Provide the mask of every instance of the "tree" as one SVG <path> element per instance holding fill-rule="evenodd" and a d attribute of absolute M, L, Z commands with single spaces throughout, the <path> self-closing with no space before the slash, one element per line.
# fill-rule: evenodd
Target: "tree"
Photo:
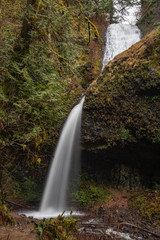
<path fill-rule="evenodd" d="M 26 1 L 19 7 L 20 0 L 16 0 L 12 2 L 15 8 L 14 15 L 11 14 L 11 6 L 10 1 L 3 1 L 0 9 L 3 9 L 3 22 L 1 34 L 2 44 L 0 48 L 0 60 L 1 66 L 0 79 L 1 83 L 0 90 L 0 148 L 1 152 L 0 175 L 1 173 L 0 185 L 8 183 L 11 187 L 10 192 L 14 189 L 12 183 L 19 189 L 22 189 L 22 185 L 30 183 L 30 179 L 39 182 L 39 174 L 44 172 L 43 169 L 48 165 L 49 157 L 52 153 L 62 123 L 71 106 L 70 104 L 83 90 L 79 83 L 80 79 L 79 66 L 80 66 L 79 59 L 85 56 L 85 51 L 84 44 L 87 47 L 88 38 L 87 33 L 87 23 L 84 15 L 81 11 L 79 4 L 70 6 L 70 1 L 52 1 L 48 0 L 40 1 L 30 0 Z M 6 194 L 2 191 L 2 197 Z M 79 25 L 81 29 L 79 32 Z"/>

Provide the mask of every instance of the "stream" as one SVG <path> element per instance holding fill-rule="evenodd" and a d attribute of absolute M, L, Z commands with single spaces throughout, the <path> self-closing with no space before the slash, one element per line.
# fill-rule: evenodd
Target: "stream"
<path fill-rule="evenodd" d="M 77 219 L 78 233 L 75 233 L 76 240 L 145 240 L 156 240 L 160 239 L 160 231 L 158 228 L 154 227 L 152 223 L 135 214 L 135 210 L 133 210 L 128 206 L 128 202 L 132 193 L 113 189 L 110 189 L 110 191 L 113 195 L 113 197 L 102 205 L 97 205 L 93 207 L 86 209 L 88 208 L 79 209 L 82 214 L 73 217 Z M 0 240 L 15 240 L 19 239 L 28 240 L 39 240 L 39 237 L 36 231 L 33 231 L 35 222 L 43 223 L 42 222 L 33 217 L 26 217 L 26 215 L 22 214 L 21 215 L 12 213 L 16 220 L 16 226 L 12 227 L 13 226 L 0 226 Z M 47 240 L 49 238 L 43 238 Z"/>
<path fill-rule="evenodd" d="M 113 198 L 108 201 L 102 205 L 98 205 L 92 208 L 88 209 L 85 215 L 79 216 L 78 227 L 79 231 L 78 236 L 78 240 L 108 240 L 112 239 L 113 240 L 145 240 L 143 239 L 152 240 L 156 240 L 160 239 L 160 230 L 155 228 L 152 223 L 135 214 L 135 210 L 131 209 L 129 206 L 129 201 L 131 193 L 123 191 L 116 190 L 114 189 L 110 189 L 111 193 L 113 194 Z"/>

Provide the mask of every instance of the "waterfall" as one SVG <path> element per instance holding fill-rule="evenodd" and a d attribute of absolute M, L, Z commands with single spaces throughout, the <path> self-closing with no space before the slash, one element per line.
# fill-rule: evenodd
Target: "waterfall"
<path fill-rule="evenodd" d="M 79 104 L 74 107 L 70 113 L 61 133 L 59 141 L 52 161 L 53 161 L 50 169 L 47 181 L 40 208 L 40 212 L 52 211 L 63 211 L 67 208 L 66 202 L 68 182 L 69 180 L 70 168 L 72 165 L 72 161 L 77 161 L 79 157 L 79 151 L 80 131 L 81 121 L 82 109 L 84 101 L 84 96 Z"/>
<path fill-rule="evenodd" d="M 141 32 L 139 28 L 135 25 L 137 20 L 137 13 L 139 12 L 140 6 L 141 5 L 135 5 L 132 7 L 128 7 L 126 10 L 126 14 L 124 17 L 120 10 L 124 7 L 122 5 L 118 3 L 118 0 L 113 1 L 115 9 L 119 12 L 115 13 L 114 17 L 121 19 L 119 23 L 115 24 L 110 24 L 108 28 L 107 27 L 106 38 L 106 46 L 105 48 L 102 66 L 102 70 L 104 69 L 105 65 L 117 55 L 126 50 L 141 39 Z"/>
<path fill-rule="evenodd" d="M 54 217 L 61 213 L 67 209 L 67 195 L 68 183 L 70 179 L 70 175 L 74 175 L 71 170 L 73 165 L 74 165 L 78 162 L 79 154 L 79 150 L 80 130 L 82 110 L 83 105 L 84 101 L 84 96 L 79 104 L 74 107 L 71 112 L 63 128 L 51 165 L 43 196 L 39 212 L 32 212 L 24 213 L 28 216 L 33 216 L 37 218 L 50 217 Z M 122 21 L 117 24 L 110 24 L 107 30 L 106 35 L 106 47 L 103 60 L 103 69 L 106 64 L 118 54 L 129 48 L 133 44 L 140 40 L 141 34 L 139 28 L 135 25 L 136 19 L 136 15 L 137 7 L 127 9 L 128 14 Z M 118 0 L 114 0 L 114 8 L 120 9 L 121 6 L 118 2 Z M 122 17 L 119 13 L 118 18 Z"/>
<path fill-rule="evenodd" d="M 39 219 L 44 218 L 51 218 L 56 217 L 64 211 L 65 211 L 65 216 L 70 214 L 66 211 L 68 207 L 67 202 L 68 191 L 68 187 L 69 181 L 76 177 L 78 171 L 80 151 L 80 134 L 81 122 L 82 110 L 85 97 L 83 97 L 80 102 L 80 103 L 75 106 L 70 113 L 62 130 L 56 149 L 49 172 L 48 177 L 42 199 L 41 205 L 39 211 L 25 212 L 25 216 L 32 216 Z M 81 213 L 77 212 L 73 212 L 74 215 L 81 215 Z"/>

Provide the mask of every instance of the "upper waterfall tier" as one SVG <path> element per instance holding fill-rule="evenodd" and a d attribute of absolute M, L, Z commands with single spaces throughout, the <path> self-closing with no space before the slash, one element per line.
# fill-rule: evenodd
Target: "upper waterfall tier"
<path fill-rule="evenodd" d="M 141 39 L 141 33 L 139 29 L 136 25 L 132 25 L 119 23 L 120 24 L 112 24 L 108 27 L 106 35 L 106 47 L 103 60 L 103 69 L 105 65 L 117 55 L 130 47 Z"/>
<path fill-rule="evenodd" d="M 125 3 L 119 3 L 119 0 L 113 0 L 115 11 L 114 18 L 118 18 L 118 22 L 121 23 L 126 24 L 135 25 L 140 16 L 141 5 L 141 1 L 139 0 L 132 0 L 133 6 L 129 5 L 130 6 L 124 6 Z"/>
<path fill-rule="evenodd" d="M 119 4 L 117 0 L 114 0 L 114 7 L 116 10 L 114 16 L 114 18 L 118 18 L 119 22 L 120 23 L 114 24 L 110 24 L 108 28 L 107 27 L 106 38 L 106 45 L 104 53 L 102 70 L 104 69 L 105 65 L 117 55 L 122 52 L 126 50 L 141 39 L 141 33 L 138 27 L 135 25 L 138 17 L 138 13 L 140 8 L 140 5 L 136 5 L 128 7 L 126 7 L 125 12 L 125 15 L 123 10 L 124 6 L 125 5 Z"/>

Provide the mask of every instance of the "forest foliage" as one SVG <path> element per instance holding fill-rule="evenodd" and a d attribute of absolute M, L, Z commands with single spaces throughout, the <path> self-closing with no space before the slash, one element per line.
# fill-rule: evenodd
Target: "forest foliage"
<path fill-rule="evenodd" d="M 75 99 L 84 91 L 82 83 L 86 81 L 86 66 L 89 56 L 89 48 L 88 47 L 92 40 L 98 43 L 99 34 L 95 25 L 92 21 L 92 17 L 104 14 L 112 16 L 114 12 L 112 0 L 104 1 L 105 0 L 89 1 L 82 0 L 78 1 L 66 0 L 27 0 L 23 1 L 19 0 L 1 0 L 0 5 L 0 112 L 0 147 L 1 155 L 0 174 L 1 196 L 5 198 L 8 193 L 13 196 L 17 194 L 22 187 L 30 189 L 32 185 L 32 180 L 39 182 L 39 175 L 41 175 L 43 180 L 46 168 L 55 145 L 63 122 L 71 108 Z M 6 184 L 11 188 L 4 192 Z M 21 187 L 18 186 L 18 182 L 21 182 Z M 131 0 L 123 0 L 127 3 Z"/>
<path fill-rule="evenodd" d="M 0 122 L 0 138 L 1 164 L 0 168 L 1 176 L 0 183 L 4 189 L 6 183 L 10 185 L 13 181 L 22 181 L 22 186 L 26 179 L 25 174 L 34 175 L 34 181 L 40 179 L 37 175 L 38 170 L 42 173 L 47 164 L 53 148 L 57 140 L 62 123 L 70 110 L 74 99 L 84 91 L 81 85 L 83 79 L 82 66 L 86 64 L 88 55 L 87 50 L 89 42 L 93 39 L 99 37 L 98 32 L 96 27 L 89 18 L 90 14 L 85 15 L 85 9 L 80 1 L 72 1 L 30 0 L 23 1 L 17 0 L 2 0 L 0 4 L 0 22 L 1 26 L 0 31 Z M 2 195 L 5 195 L 2 189 Z"/>

